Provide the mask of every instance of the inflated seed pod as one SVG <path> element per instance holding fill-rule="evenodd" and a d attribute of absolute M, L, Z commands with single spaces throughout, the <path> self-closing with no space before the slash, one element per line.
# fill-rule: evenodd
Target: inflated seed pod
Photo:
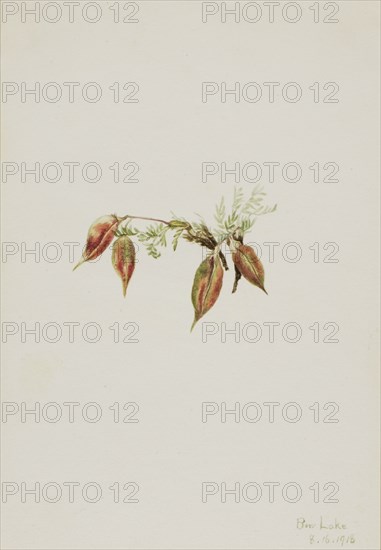
<path fill-rule="evenodd" d="M 115 231 L 116 231 L 121 219 L 114 215 L 107 215 L 99 218 L 91 225 L 88 231 L 86 246 L 81 259 L 74 268 L 75 269 L 85 262 L 91 260 L 93 260 L 100 256 L 107 248 L 113 240 Z"/>
<path fill-rule="evenodd" d="M 126 296 L 127 287 L 135 268 L 135 248 L 133 242 L 127 235 L 123 235 L 114 242 L 112 252 L 112 263 L 116 272 L 122 280 L 123 295 Z"/>
<path fill-rule="evenodd" d="M 267 294 L 267 292 L 264 287 L 264 269 L 262 263 L 253 249 L 253 248 L 238 241 L 233 241 L 230 245 L 233 261 L 237 270 L 241 273 L 244 278 L 254 285 L 258 287 Z"/>
<path fill-rule="evenodd" d="M 208 257 L 201 263 L 196 272 L 194 279 L 192 290 L 192 301 L 195 315 L 191 329 L 192 331 L 198 320 L 210 310 L 218 299 L 222 286 L 224 273 L 220 258 L 217 252 Z"/>

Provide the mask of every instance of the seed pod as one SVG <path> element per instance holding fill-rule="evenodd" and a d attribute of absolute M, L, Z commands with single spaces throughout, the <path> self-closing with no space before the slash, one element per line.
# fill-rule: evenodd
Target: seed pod
<path fill-rule="evenodd" d="M 249 282 L 263 290 L 267 295 L 267 293 L 264 287 L 264 269 L 262 264 L 254 250 L 249 246 L 233 240 L 230 244 L 233 262 L 238 270 Z"/>
<path fill-rule="evenodd" d="M 135 268 L 135 248 L 133 242 L 127 235 L 123 235 L 116 240 L 113 245 L 112 256 L 112 261 L 114 269 L 121 279 L 123 288 L 123 295 L 126 296 L 127 287 Z"/>
<path fill-rule="evenodd" d="M 192 301 L 195 313 L 194 321 L 191 328 L 192 331 L 198 320 L 210 310 L 218 299 L 222 287 L 223 277 L 223 270 L 218 253 L 215 254 L 205 259 L 200 265 L 196 272 L 192 290 Z"/>
<path fill-rule="evenodd" d="M 181 228 L 185 229 L 190 227 L 190 224 L 187 222 L 180 220 L 178 220 L 174 219 L 169 222 L 169 227 L 173 229 L 180 228 Z"/>
<path fill-rule="evenodd" d="M 74 268 L 74 270 L 84 262 L 95 259 L 101 255 L 111 243 L 114 237 L 114 233 L 122 220 L 114 215 L 107 215 L 99 218 L 90 226 L 87 237 L 86 247 L 82 255 L 82 258 Z"/>

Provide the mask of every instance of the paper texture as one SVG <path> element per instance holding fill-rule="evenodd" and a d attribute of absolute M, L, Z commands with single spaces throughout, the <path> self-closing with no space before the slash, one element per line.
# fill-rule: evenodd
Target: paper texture
<path fill-rule="evenodd" d="M 379 88 L 379 3 L 374 1 L 298 2 L 101 1 L 93 2 L 2 2 L 2 310 L 2 548 L 12 550 L 157 549 L 313 549 L 318 548 L 376 550 L 379 546 L 378 402 Z M 247 197 L 258 184 L 266 194 L 264 205 L 278 205 L 275 212 L 259 217 L 244 240 L 258 251 L 265 270 L 266 294 L 243 278 L 232 296 L 234 274 L 231 254 L 225 250 L 229 266 L 218 301 L 189 333 L 194 315 L 191 298 L 194 273 L 206 254 L 200 246 L 181 239 L 174 253 L 170 239 L 160 258 L 152 259 L 138 242 L 136 267 L 125 298 L 108 249 L 98 260 L 71 271 L 81 256 L 89 227 L 98 217 L 112 214 L 172 219 L 172 215 L 198 222 L 198 214 L 215 228 L 214 211 L 222 196 L 229 207 L 235 188 L 242 188 Z M 135 226 L 145 230 L 148 222 L 136 221 Z"/>

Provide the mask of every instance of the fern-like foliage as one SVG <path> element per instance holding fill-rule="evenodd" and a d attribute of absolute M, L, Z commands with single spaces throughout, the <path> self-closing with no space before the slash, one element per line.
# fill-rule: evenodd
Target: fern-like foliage
<path fill-rule="evenodd" d="M 160 250 L 159 252 L 158 247 L 167 247 L 166 233 L 170 229 L 169 225 L 165 225 L 160 223 L 154 225 L 152 224 L 147 227 L 145 231 L 141 231 L 137 233 L 138 239 L 146 248 L 149 255 L 156 259 L 161 256 Z"/>
<path fill-rule="evenodd" d="M 231 234 L 238 230 L 243 234 L 249 231 L 253 226 L 258 216 L 275 211 L 276 206 L 268 207 L 263 204 L 265 194 L 260 186 L 256 186 L 253 190 L 247 200 L 245 200 L 245 194 L 241 187 L 235 188 L 230 214 L 226 214 L 226 206 L 223 198 L 216 207 L 215 214 L 215 220 L 217 224 L 217 229 L 214 233 L 219 242 L 225 240 Z"/>
<path fill-rule="evenodd" d="M 114 233 L 116 237 L 119 237 L 127 235 L 128 236 L 134 236 L 139 234 L 139 230 L 138 229 L 131 226 L 131 220 L 127 220 L 129 221 L 126 221 L 124 226 L 120 226 Z"/>
<path fill-rule="evenodd" d="M 171 221 L 163 223 L 156 222 L 151 224 L 143 231 L 131 226 L 129 219 L 123 227 L 119 227 L 115 235 L 117 236 L 127 235 L 131 236 L 136 235 L 138 239 L 145 247 L 149 255 L 156 259 L 161 256 L 159 248 L 167 246 L 167 234 L 169 230 L 173 231 L 172 238 L 172 247 L 175 251 L 181 238 L 189 242 L 193 242 L 212 250 L 234 235 L 239 234 L 241 237 L 252 228 L 258 216 L 272 212 L 276 209 L 276 205 L 268 208 L 264 203 L 265 194 L 260 186 L 256 186 L 246 200 L 244 190 L 240 187 L 236 187 L 234 191 L 231 208 L 228 213 L 224 198 L 216 205 L 214 217 L 216 224 L 216 228 L 212 230 L 207 225 L 203 217 L 198 214 L 198 222 L 189 222 L 185 219 L 172 213 L 173 217 Z"/>
<path fill-rule="evenodd" d="M 225 229 L 225 225 L 224 225 L 226 214 L 226 209 L 224 197 L 222 197 L 220 203 L 216 205 L 215 213 L 214 217 L 217 224 L 217 226 L 220 231 L 224 231 Z"/>

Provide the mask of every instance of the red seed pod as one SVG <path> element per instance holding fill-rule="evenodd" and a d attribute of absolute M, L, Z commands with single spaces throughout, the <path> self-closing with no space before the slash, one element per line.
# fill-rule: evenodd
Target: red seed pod
<path fill-rule="evenodd" d="M 224 271 L 218 253 L 215 254 L 205 259 L 200 265 L 196 272 L 192 290 L 192 301 L 195 313 L 194 321 L 190 330 L 192 330 L 199 319 L 203 316 L 213 307 L 219 296 L 222 287 Z"/>
<path fill-rule="evenodd" d="M 83 263 L 87 261 L 96 259 L 98 257 L 105 251 L 112 241 L 114 237 L 114 234 L 119 224 L 123 220 L 114 215 L 107 215 L 99 218 L 90 226 L 87 237 L 86 247 L 82 255 L 82 258 L 74 268 L 75 269 Z"/>
<path fill-rule="evenodd" d="M 242 244 L 238 241 L 232 241 L 230 244 L 233 262 L 238 270 L 249 282 L 263 290 L 267 295 L 267 293 L 264 287 L 264 269 L 262 264 L 256 253 L 250 246 Z"/>
<path fill-rule="evenodd" d="M 112 256 L 112 261 L 114 269 L 121 279 L 123 287 L 123 295 L 126 296 L 127 287 L 135 268 L 135 248 L 133 243 L 127 235 L 123 235 L 116 240 L 113 245 Z"/>

